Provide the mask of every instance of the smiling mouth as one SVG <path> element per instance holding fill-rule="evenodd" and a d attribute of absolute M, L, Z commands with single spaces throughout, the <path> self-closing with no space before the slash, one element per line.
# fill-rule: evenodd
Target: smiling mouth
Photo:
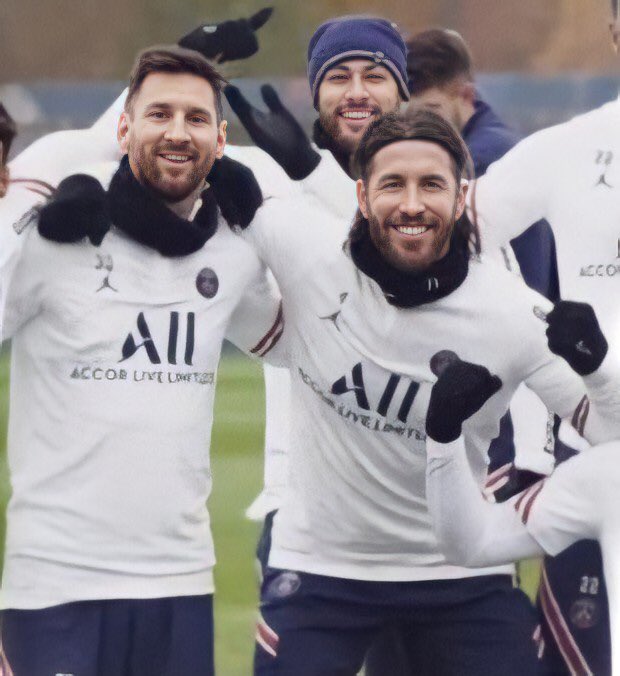
<path fill-rule="evenodd" d="M 191 157 L 187 155 L 175 154 L 167 153 L 169 154 L 160 154 L 159 156 L 168 161 L 177 164 L 183 164 L 187 162 L 191 161 Z"/>
<path fill-rule="evenodd" d="M 340 112 L 340 116 L 348 120 L 365 120 L 369 118 L 374 114 L 372 110 L 345 110 Z"/>
<path fill-rule="evenodd" d="M 393 227 L 401 234 L 409 236 L 419 236 L 423 234 L 429 230 L 431 226 L 425 225 L 395 225 L 391 227 Z"/>

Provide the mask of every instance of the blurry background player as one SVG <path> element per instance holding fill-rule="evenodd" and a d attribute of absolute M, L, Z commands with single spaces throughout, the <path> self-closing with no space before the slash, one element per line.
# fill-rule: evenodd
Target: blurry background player
<path fill-rule="evenodd" d="M 546 218 L 554 232 L 557 250 L 560 296 L 590 303 L 593 307 L 611 344 L 620 341 L 620 306 L 618 298 L 620 244 L 618 226 L 620 215 L 620 103 L 616 100 L 566 123 L 534 134 L 523 141 L 490 168 L 471 193 L 476 216 L 487 240 L 495 239 L 501 246 L 541 218 Z M 546 644 L 545 658 L 554 673 L 579 668 L 574 663 L 574 652 L 566 647 L 576 645 L 580 664 L 583 660 L 593 674 L 610 674 L 608 614 L 599 545 L 594 542 L 582 542 L 544 563 L 539 601 L 544 616 L 543 633 Z M 571 454 L 570 446 L 581 448 L 581 441 L 574 438 L 569 428 L 562 424 L 559 438 L 568 445 L 558 444 L 558 461 Z M 617 0 L 612 0 L 611 36 L 616 49 L 620 29 Z M 591 611 L 586 616 L 578 610 L 585 604 Z"/>
<path fill-rule="evenodd" d="M 10 148 L 17 131 L 15 123 L 4 106 L 0 102 L 0 198 L 6 194 L 10 177 L 9 169 L 7 165 Z"/>

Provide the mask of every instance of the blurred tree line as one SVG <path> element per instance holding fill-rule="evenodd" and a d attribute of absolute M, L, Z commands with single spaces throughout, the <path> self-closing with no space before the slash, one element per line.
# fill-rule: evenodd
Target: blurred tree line
<path fill-rule="evenodd" d="M 261 51 L 251 60 L 227 66 L 228 77 L 299 75 L 305 71 L 305 51 L 309 37 L 320 22 L 335 15 L 368 13 L 382 15 L 397 22 L 406 35 L 433 26 L 451 27 L 461 32 L 471 45 L 478 69 L 486 71 L 513 70 L 547 74 L 563 70 L 613 71 L 616 63 L 608 41 L 609 0 L 310 0 L 304 1 L 274 0 L 274 16 L 259 34 Z M 53 0 L 0 0 L 0 82 L 17 82 L 50 78 L 71 79 L 121 79 L 125 77 L 138 50 L 150 44 L 172 42 L 199 23 L 247 16 L 267 4 L 269 0 Z"/>

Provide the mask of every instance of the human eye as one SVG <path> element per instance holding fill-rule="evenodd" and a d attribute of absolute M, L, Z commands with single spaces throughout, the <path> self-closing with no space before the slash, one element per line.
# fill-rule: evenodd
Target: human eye
<path fill-rule="evenodd" d="M 153 110 L 148 113 L 148 117 L 152 119 L 159 120 L 165 119 L 166 118 L 166 114 L 164 111 L 160 110 Z"/>
<path fill-rule="evenodd" d="M 328 80 L 334 82 L 344 81 L 348 79 L 347 75 L 343 73 L 335 73 L 328 75 Z"/>
<path fill-rule="evenodd" d="M 397 180 L 393 179 L 392 180 L 386 181 L 380 184 L 380 189 L 383 190 L 387 190 L 389 191 L 399 189 L 401 186 L 401 182 Z"/>
<path fill-rule="evenodd" d="M 189 117 L 189 122 L 196 125 L 201 125 L 208 124 L 208 120 L 205 116 L 197 115 L 193 115 Z"/>

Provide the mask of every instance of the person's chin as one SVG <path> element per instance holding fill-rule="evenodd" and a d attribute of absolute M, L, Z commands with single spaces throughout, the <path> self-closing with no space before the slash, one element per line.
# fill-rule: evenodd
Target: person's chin
<path fill-rule="evenodd" d="M 156 185 L 154 186 L 155 190 L 165 201 L 173 203 L 180 202 L 189 196 L 193 190 L 193 187 L 186 181 L 169 181 L 161 181 Z"/>

